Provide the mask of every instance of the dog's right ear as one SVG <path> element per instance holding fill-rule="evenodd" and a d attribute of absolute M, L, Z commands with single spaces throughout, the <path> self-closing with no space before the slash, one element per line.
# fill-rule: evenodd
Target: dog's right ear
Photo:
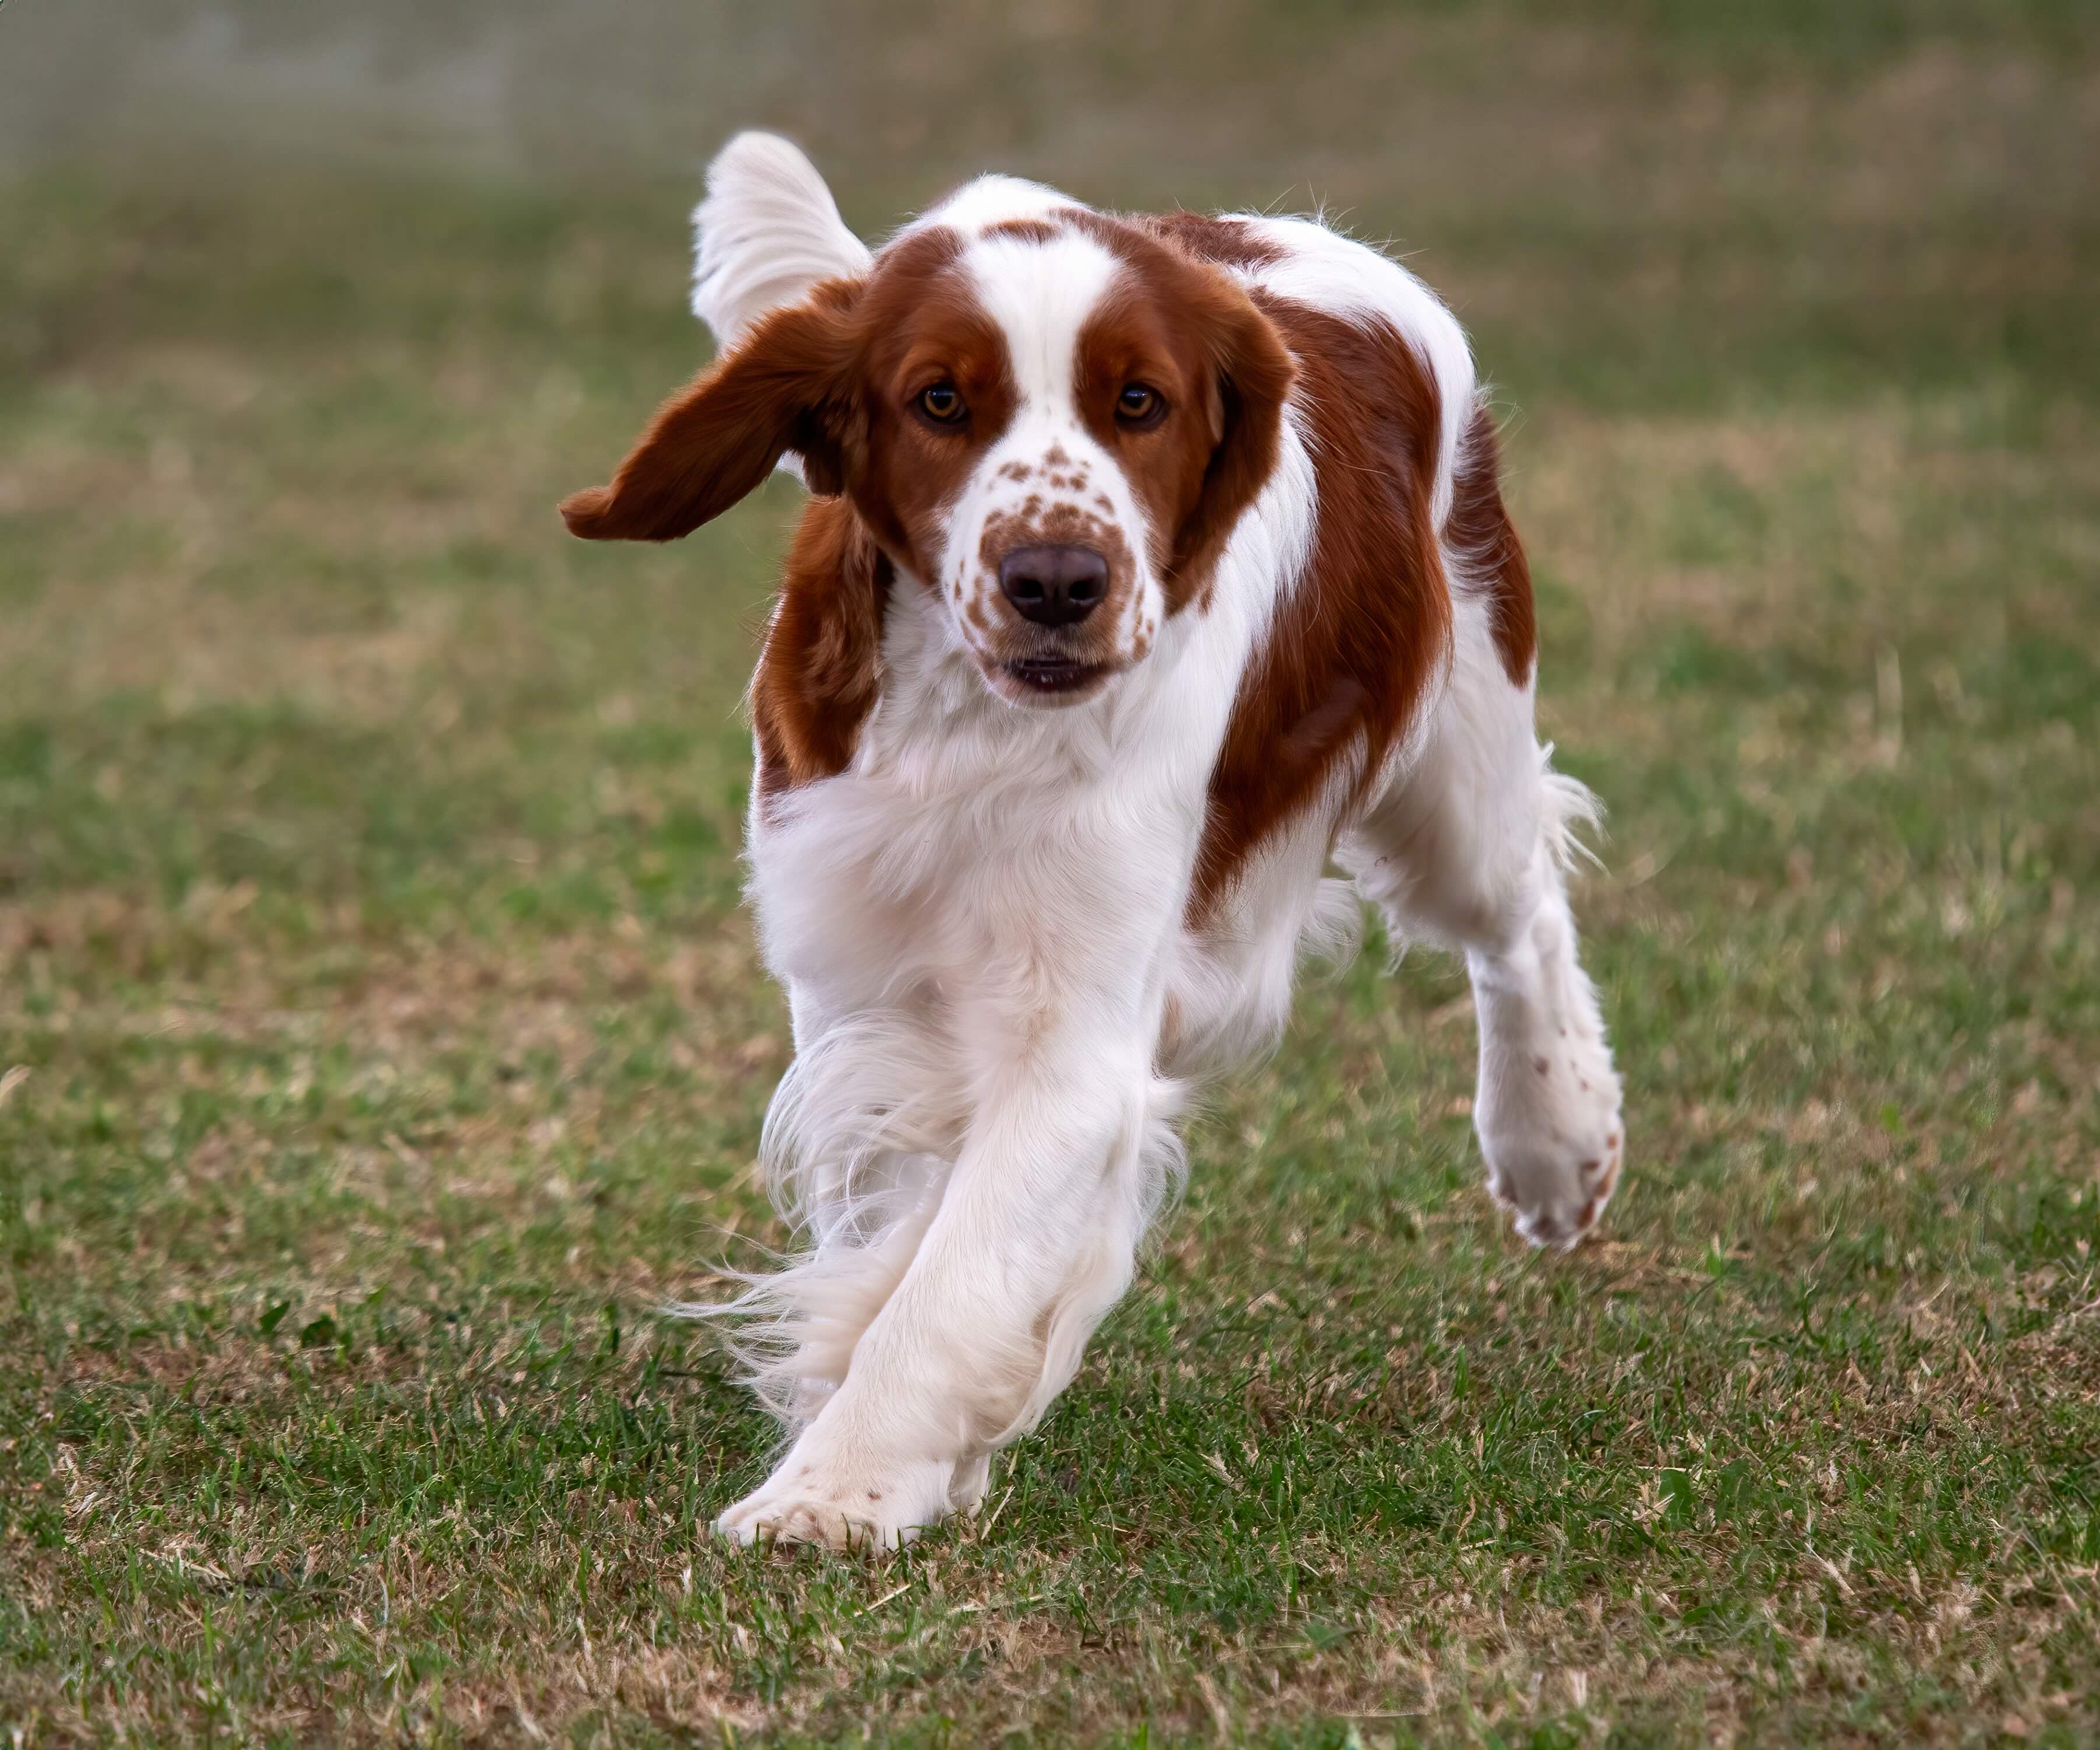
<path fill-rule="evenodd" d="M 571 533 L 587 540 L 668 540 L 683 536 L 726 511 L 755 489 L 788 452 L 796 454 L 811 491 L 832 495 L 841 491 L 865 432 L 858 389 L 858 281 L 832 281 L 819 286 L 808 299 L 765 315 L 729 351 L 663 403 L 609 485 L 578 491 L 562 502 L 560 511 Z"/>

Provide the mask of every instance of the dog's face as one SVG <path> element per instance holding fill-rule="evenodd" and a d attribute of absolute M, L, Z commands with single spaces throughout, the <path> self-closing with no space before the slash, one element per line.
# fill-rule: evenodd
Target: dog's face
<path fill-rule="evenodd" d="M 577 494 L 562 506 L 571 529 L 589 538 L 674 539 L 729 508 L 792 452 L 813 491 L 845 494 L 898 570 L 938 598 L 951 634 L 999 697 L 1020 705 L 1061 705 L 1088 698 L 1146 659 L 1165 620 L 1198 598 L 1227 534 L 1273 468 L 1291 366 L 1273 328 L 1229 277 L 1184 256 L 1147 230 L 1074 208 L 965 229 L 932 216 L 886 247 L 864 277 L 832 280 L 758 321 L 712 367 L 664 405 L 610 487 Z"/>

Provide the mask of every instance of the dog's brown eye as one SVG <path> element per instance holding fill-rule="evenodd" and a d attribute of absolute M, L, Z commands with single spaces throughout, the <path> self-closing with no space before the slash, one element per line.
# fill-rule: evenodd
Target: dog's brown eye
<path fill-rule="evenodd" d="M 1143 423 L 1151 419 L 1162 408 L 1161 399 L 1154 390 L 1140 383 L 1131 383 L 1124 386 L 1118 397 L 1116 409 L 1118 418 L 1127 423 Z"/>
<path fill-rule="evenodd" d="M 960 393 L 951 383 L 942 382 L 933 385 L 923 391 L 919 398 L 920 408 L 929 417 L 940 423 L 954 423 L 964 417 L 966 408 Z"/>

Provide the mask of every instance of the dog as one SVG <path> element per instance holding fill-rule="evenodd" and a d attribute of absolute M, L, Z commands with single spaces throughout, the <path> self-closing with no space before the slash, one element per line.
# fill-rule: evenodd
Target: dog
<path fill-rule="evenodd" d="M 1568 1248 L 1592 1229 L 1620 1179 L 1621 1091 L 1566 896 L 1565 874 L 1598 806 L 1536 738 L 1534 610 L 1526 558 L 1498 488 L 1497 432 L 1459 324 L 1420 280 L 1316 218 L 1115 215 L 1003 174 L 971 181 L 871 251 L 845 224 L 820 174 L 788 140 L 750 132 L 721 150 L 697 211 L 694 309 L 718 338 L 717 360 L 663 404 L 612 479 L 560 507 L 579 537 L 668 541 L 706 524 L 784 467 L 809 488 L 748 699 L 756 744 L 746 856 L 762 950 L 789 1000 L 796 1054 L 770 1109 L 761 1148 L 779 1206 L 808 1232 L 808 1250 L 738 1297 L 749 1380 L 792 1436 L 770 1478 L 715 1522 L 731 1540 L 893 1545 L 982 1500 L 992 1452 L 1038 1422 L 1132 1276 L 1137 1247 L 1185 1172 L 1176 1122 L 1196 1087 L 1279 1037 L 1304 955 L 1343 950 L 1366 902 L 1394 936 L 1464 953 L 1479 1019 L 1476 1126 L 1489 1191 L 1532 1245 Z"/>

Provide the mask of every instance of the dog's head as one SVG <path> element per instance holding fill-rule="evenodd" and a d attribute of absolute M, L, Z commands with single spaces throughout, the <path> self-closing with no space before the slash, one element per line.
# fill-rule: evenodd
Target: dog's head
<path fill-rule="evenodd" d="M 584 538 L 664 540 L 682 536 L 729 509 L 790 456 L 813 492 L 845 495 L 897 569 L 938 598 L 951 633 L 1002 699 L 1031 704 L 1074 703 L 1144 660 L 1167 619 L 1199 597 L 1227 535 L 1273 467 L 1292 365 L 1273 326 L 1233 280 L 1140 225 L 1089 212 L 1033 185 L 992 177 L 969 185 L 871 257 L 845 231 L 815 172 L 783 141 L 744 136 L 718 160 L 700 215 L 701 275 L 695 301 L 725 341 L 719 359 L 662 407 L 609 486 L 576 493 L 561 507 L 570 529 Z"/>

